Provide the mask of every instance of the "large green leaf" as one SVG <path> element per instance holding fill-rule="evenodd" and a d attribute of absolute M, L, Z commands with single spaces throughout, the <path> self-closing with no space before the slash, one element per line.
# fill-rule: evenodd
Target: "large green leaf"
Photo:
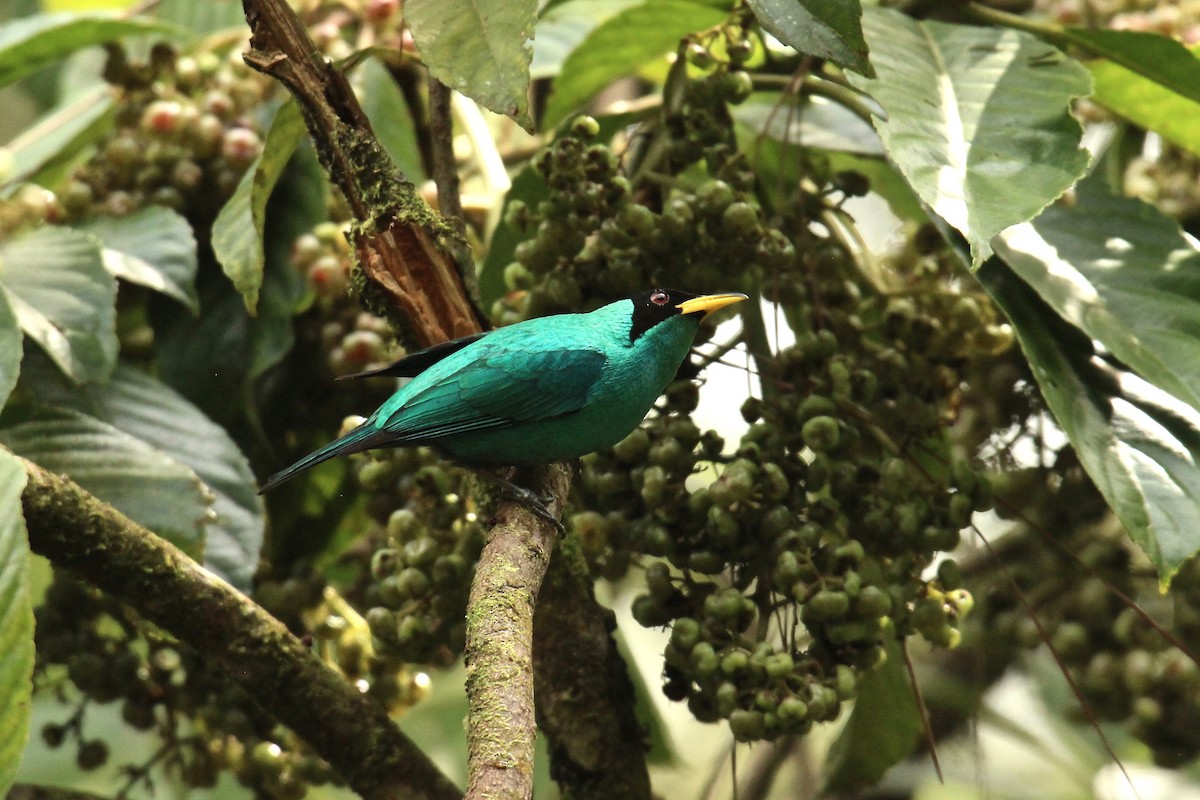
<path fill-rule="evenodd" d="M 682 37 L 718 25 L 728 17 L 728 11 L 713 5 L 685 0 L 648 0 L 616 14 L 594 29 L 564 62 L 546 108 L 544 127 L 553 128 L 615 80 L 634 73 L 650 62 L 676 50 Z"/>
<path fill-rule="evenodd" d="M 1094 87 L 1092 99 L 1115 113 L 1140 126 L 1156 132 L 1166 139 L 1200 156 L 1200 102 L 1177 92 L 1120 64 L 1105 60 L 1093 60 L 1086 64 L 1092 75 Z"/>
<path fill-rule="evenodd" d="M 216 258 L 243 298 L 248 310 L 253 314 L 257 307 L 259 293 L 263 283 L 264 257 L 263 236 L 267 203 L 278 180 L 306 130 L 296 102 L 289 100 L 278 109 L 266 136 L 261 154 L 246 172 L 235 191 L 220 212 L 213 226 L 212 245 Z"/>
<path fill-rule="evenodd" d="M 861 25 L 862 8 L 859 0 L 748 0 L 748 4 L 763 27 L 782 42 L 802 53 L 831 61 L 843 67 L 868 76 L 874 75 L 867 57 L 868 52 Z"/>
<path fill-rule="evenodd" d="M 1163 35 L 1139 31 L 1077 28 L 1066 28 L 1065 33 L 1066 40 L 1090 53 L 1120 65 L 1171 91 L 1195 102 L 1200 102 L 1200 60 L 1180 42 Z"/>
<path fill-rule="evenodd" d="M 529 43 L 533 36 L 538 4 L 536 0 L 407 0 L 404 5 L 405 20 L 411 30 L 415 44 L 431 74 L 440 81 L 494 111 L 511 117 L 527 130 L 532 130 L 533 124 L 528 112 L 529 67 L 533 56 Z"/>
<path fill-rule="evenodd" d="M 0 25 L 0 86 L 8 85 L 53 63 L 78 50 L 136 34 L 173 32 L 175 28 L 156 21 L 142 18 L 125 18 L 110 14 L 95 13 L 83 14 L 58 13 L 38 15 L 15 20 Z"/>
<path fill-rule="evenodd" d="M 1175 221 L 1141 201 L 1080 190 L 1074 204 L 1051 207 L 1033 221 L 1009 229 L 996 239 L 997 253 L 1062 317 L 1100 343 L 1137 374 L 1200 410 L 1200 253 L 1183 234 Z"/>
<path fill-rule="evenodd" d="M 109 424 L 79 412 L 59 408 L 37 407 L 6 410 L 0 430 L 0 443 L 48 470 L 65 474 L 85 489 L 131 518 L 197 557 L 204 551 L 204 526 L 212 519 L 212 496 L 193 470 L 142 441 Z"/>
<path fill-rule="evenodd" d="M 156 290 L 181 301 L 195 312 L 199 310 L 194 284 L 197 268 L 196 242 L 191 226 L 183 216 L 163 206 L 149 206 L 125 217 L 97 217 L 80 227 L 101 242 L 104 266 L 116 277 Z"/>
<path fill-rule="evenodd" d="M 887 660 L 861 677 L 854 706 L 846 725 L 832 745 L 825 763 L 826 781 L 823 792 L 851 793 L 875 784 L 885 772 L 912 752 L 922 733 L 922 722 L 899 645 L 892 639 L 887 646 Z"/>
<path fill-rule="evenodd" d="M 1088 71 L 1050 46 L 1021 31 L 921 22 L 887 9 L 873 9 L 864 15 L 864 28 L 878 80 L 850 76 L 853 83 L 877 99 L 888 117 L 874 121 L 889 154 L 918 194 L 938 214 L 968 238 L 975 268 L 991 253 L 990 239 L 1008 226 L 1029 220 L 1082 176 L 1089 162 L 1086 152 L 1079 148 L 1081 128 L 1069 112 L 1070 99 L 1090 92 Z"/>
<path fill-rule="evenodd" d="M 63 385 L 50 375 L 36 382 L 38 402 L 80 412 L 119 429 L 194 471 L 213 495 L 212 510 L 214 516 L 206 521 L 205 565 L 237 587 L 247 591 L 257 562 L 264 532 L 264 506 L 255 489 L 256 480 L 244 455 L 226 432 L 181 395 L 139 369 L 120 364 L 107 384 L 92 384 L 80 389 Z"/>
<path fill-rule="evenodd" d="M 9 302 L 6 294 L 0 290 L 0 409 L 2 409 L 16 384 L 20 371 L 22 356 L 22 335 L 17 317 Z"/>
<path fill-rule="evenodd" d="M 28 740 L 32 697 L 32 675 L 34 663 L 34 622 L 28 576 L 29 548 L 20 499 L 26 483 L 25 471 L 20 461 L 7 452 L 0 451 L 0 796 L 6 796 L 13 782 Z"/>
<path fill-rule="evenodd" d="M 569 0 L 543 8 L 537 23 L 536 36 L 533 43 L 533 56 L 529 71 L 533 80 L 559 76 L 563 64 L 572 51 L 598 26 L 611 17 L 631 6 L 639 4 L 645 0 Z"/>
<path fill-rule="evenodd" d="M 1196 510 L 1200 505 L 1200 412 L 1130 372 L 1123 371 L 1094 354 L 1090 339 L 1055 313 L 1032 288 L 995 259 L 976 273 L 989 293 L 1009 319 L 1050 410 L 1075 449 L 1080 462 L 1132 537 L 1156 567 L 1163 587 L 1200 545 L 1195 534 Z"/>
<path fill-rule="evenodd" d="M 0 247 L 0 286 L 15 312 L 22 329 L 45 350 L 64 372 L 79 382 L 105 379 L 115 364 L 118 345 L 115 329 L 116 280 L 106 271 L 97 242 L 85 233 L 63 227 L 43 226 Z"/>

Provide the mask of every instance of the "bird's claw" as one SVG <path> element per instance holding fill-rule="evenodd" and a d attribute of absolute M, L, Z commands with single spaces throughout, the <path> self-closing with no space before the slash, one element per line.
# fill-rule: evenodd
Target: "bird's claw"
<path fill-rule="evenodd" d="M 560 538 L 565 537 L 568 532 L 562 522 L 556 517 L 552 513 L 547 506 L 547 502 L 541 498 L 546 497 L 553 497 L 550 495 L 545 495 L 539 496 L 531 492 L 531 497 L 526 503 L 535 515 L 550 523 L 556 530 Z"/>
<path fill-rule="evenodd" d="M 549 509 L 549 504 L 555 500 L 554 496 L 551 492 L 539 493 L 511 482 L 495 475 L 487 475 L 488 479 L 494 482 L 507 498 L 521 502 L 533 512 L 538 517 L 554 526 L 559 536 L 564 537 L 567 532 L 565 526 Z"/>

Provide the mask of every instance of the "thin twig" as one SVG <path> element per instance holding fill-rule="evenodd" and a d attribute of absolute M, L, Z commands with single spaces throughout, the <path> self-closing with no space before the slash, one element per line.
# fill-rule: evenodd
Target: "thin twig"
<path fill-rule="evenodd" d="M 995 563 L 1014 587 L 1016 596 L 1034 625 L 1042 642 L 1047 648 L 1092 727 L 1100 739 L 1107 754 L 1117 765 L 1128 784 L 1135 798 L 1140 798 L 1136 785 L 1101 726 L 1100 721 L 1084 696 L 1077 682 L 1059 653 L 1052 643 L 1050 636 L 1042 624 L 1034 608 L 1021 590 L 1020 586 L 1004 562 L 997 558 Z M 995 553 L 989 541 L 978 527 L 972 523 L 970 527 L 989 552 L 995 557 Z"/>
<path fill-rule="evenodd" d="M 940 763 L 928 710 L 918 682 L 915 670 L 907 644 L 907 640 L 901 639 L 899 643 L 903 654 L 906 668 L 909 677 L 911 689 L 919 710 L 924 734 L 931 759 L 940 783 L 945 785 L 945 779 Z"/>
<path fill-rule="evenodd" d="M 451 100 L 452 90 L 431 76 L 428 81 L 428 90 L 431 142 L 431 165 L 432 177 L 436 185 L 439 211 L 461 235 L 465 235 L 465 224 L 459 186 L 460 182 L 453 143 L 453 122 L 451 110 Z"/>

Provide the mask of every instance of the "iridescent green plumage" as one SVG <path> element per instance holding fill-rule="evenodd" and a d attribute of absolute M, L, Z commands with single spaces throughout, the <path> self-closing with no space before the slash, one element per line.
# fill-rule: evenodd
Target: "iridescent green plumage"
<path fill-rule="evenodd" d="M 415 375 L 360 426 L 269 479 L 262 492 L 331 457 L 381 447 L 428 445 L 465 464 L 484 466 L 530 465 L 577 457 L 614 444 L 635 428 L 675 374 L 690 348 L 700 321 L 717 308 L 745 298 L 741 295 L 697 296 L 678 291 L 658 290 L 613 303 L 587 314 L 570 314 L 539 318 L 415 354 L 373 374 Z"/>

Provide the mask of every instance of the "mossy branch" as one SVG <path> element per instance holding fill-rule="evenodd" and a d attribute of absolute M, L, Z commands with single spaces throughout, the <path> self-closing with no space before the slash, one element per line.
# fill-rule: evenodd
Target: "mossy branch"
<path fill-rule="evenodd" d="M 474 263 L 454 255 L 469 252 L 460 234 L 430 208 L 379 145 L 345 75 L 319 53 L 296 14 L 284 0 L 242 0 L 245 14 L 252 32 L 250 52 L 244 56 L 249 66 L 280 81 L 296 98 L 319 159 L 347 201 L 357 223 L 351 234 L 358 262 L 366 279 L 365 290 L 376 299 L 374 304 L 421 347 L 484 330 L 487 325 L 464 288 L 464 276 L 473 273 Z"/>
<path fill-rule="evenodd" d="M 467 674 L 468 720 L 468 799 L 523 800 L 532 797 L 535 726 L 534 712 L 533 613 L 558 532 L 524 506 L 509 502 L 500 508 L 496 525 L 489 532 L 474 576 L 467 608 L 465 661 Z M 574 466 L 558 463 L 520 473 L 516 482 L 540 494 L 552 496 L 551 511 L 558 514 L 575 473 Z"/>
<path fill-rule="evenodd" d="M 138 614 L 185 642 L 249 693 L 261 707 L 299 735 L 367 800 L 450 800 L 462 794 L 392 722 L 386 712 L 319 659 L 270 614 L 174 547 L 73 483 L 22 458 L 28 477 L 22 500 L 31 549 L 136 609 Z"/>

